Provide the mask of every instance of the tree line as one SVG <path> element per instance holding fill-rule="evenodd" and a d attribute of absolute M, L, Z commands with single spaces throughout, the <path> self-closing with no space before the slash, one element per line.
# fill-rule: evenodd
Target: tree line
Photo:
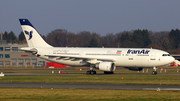
<path fill-rule="evenodd" d="M 125 31 L 114 34 L 113 33 L 109 33 L 103 36 L 97 33 L 92 33 L 88 31 L 83 31 L 76 33 L 70 32 L 65 29 L 56 29 L 46 35 L 42 35 L 43 39 L 48 43 L 53 46 L 58 47 L 100 47 L 123 48 L 154 48 L 164 50 L 169 52 L 172 54 L 179 54 L 180 52 L 180 30 L 178 29 L 173 29 L 170 31 L 165 31 L 155 32 L 149 31 L 146 29 L 141 30 L 141 29 L 134 30 L 130 31 Z M 3 34 L 3 38 L 5 41 L 6 39 L 8 43 L 26 43 L 26 41 L 23 32 L 20 33 L 18 37 L 16 37 L 14 33 L 12 31 L 8 33 L 8 32 L 5 31 Z"/>

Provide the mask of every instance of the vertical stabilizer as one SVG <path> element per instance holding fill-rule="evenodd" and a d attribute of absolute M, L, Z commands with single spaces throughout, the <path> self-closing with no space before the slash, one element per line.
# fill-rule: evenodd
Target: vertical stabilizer
<path fill-rule="evenodd" d="M 44 41 L 44 40 L 33 26 L 28 20 L 29 19 L 19 19 L 20 23 L 26 39 L 29 47 L 53 47 L 51 46 Z"/>

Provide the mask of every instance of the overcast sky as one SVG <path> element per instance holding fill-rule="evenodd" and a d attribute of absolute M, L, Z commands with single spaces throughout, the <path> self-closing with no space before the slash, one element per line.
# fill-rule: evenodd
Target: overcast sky
<path fill-rule="evenodd" d="M 76 33 L 82 31 L 86 31 L 95 32 L 99 34 L 104 35 L 108 33 L 113 33 L 115 34 L 119 32 L 125 31 L 129 31 L 137 29 L 147 29 L 153 31 L 169 31 L 176 28 L 180 29 L 180 0 L 0 0 L 0 32 L 9 31 L 7 32 L 13 31 L 18 36 L 22 30 L 18 18 L 28 18 L 33 25 L 41 34 L 46 35 L 50 32 L 56 29 L 65 29 L 71 32 Z"/>

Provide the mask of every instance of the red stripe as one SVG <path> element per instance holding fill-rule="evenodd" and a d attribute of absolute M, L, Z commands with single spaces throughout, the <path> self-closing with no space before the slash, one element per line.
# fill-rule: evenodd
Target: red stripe
<path fill-rule="evenodd" d="M 121 52 L 116 52 L 116 54 L 121 54 Z"/>
<path fill-rule="evenodd" d="M 28 55 L 21 55 L 21 57 L 28 57 Z"/>

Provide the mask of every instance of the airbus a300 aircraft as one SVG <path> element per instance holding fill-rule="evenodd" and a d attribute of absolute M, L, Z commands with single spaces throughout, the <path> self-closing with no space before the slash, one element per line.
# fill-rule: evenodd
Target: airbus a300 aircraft
<path fill-rule="evenodd" d="M 85 73 L 88 74 L 96 74 L 96 70 L 95 72 L 94 69 L 98 69 L 104 71 L 105 74 L 112 74 L 116 68 L 116 66 L 124 67 L 129 69 L 130 70 L 140 71 L 144 68 L 151 67 L 154 69 L 152 74 L 157 74 L 157 66 L 162 66 L 171 63 L 175 60 L 170 54 L 164 51 L 156 49 L 148 48 L 79 48 L 59 47 L 54 47 L 46 43 L 39 34 L 37 30 L 35 28 L 28 20 L 29 19 L 19 19 L 21 26 L 28 44 L 28 47 L 24 47 L 20 49 L 26 52 L 30 52 L 40 58 L 41 58 L 54 62 L 67 65 L 74 66 L 90 66 L 90 70 Z"/>

